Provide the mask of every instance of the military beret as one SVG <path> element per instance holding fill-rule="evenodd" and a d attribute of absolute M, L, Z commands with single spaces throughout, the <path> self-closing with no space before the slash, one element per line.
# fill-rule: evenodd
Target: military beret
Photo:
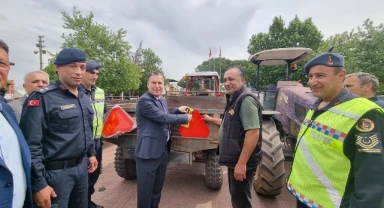
<path fill-rule="evenodd" d="M 318 65 L 322 65 L 330 67 L 344 67 L 344 59 L 341 55 L 336 53 L 326 52 L 327 53 L 323 53 L 314 58 L 307 63 L 304 68 L 306 74 L 310 73 L 309 72 L 310 68 Z"/>
<path fill-rule="evenodd" d="M 92 71 L 92 70 L 101 68 L 101 64 L 99 62 L 92 60 L 88 61 L 86 63 L 86 71 Z"/>
<path fill-rule="evenodd" d="M 85 53 L 81 50 L 76 48 L 66 48 L 62 50 L 61 50 L 57 56 L 55 61 L 54 64 L 57 65 L 64 65 L 76 62 L 85 61 L 86 61 L 86 57 Z"/>

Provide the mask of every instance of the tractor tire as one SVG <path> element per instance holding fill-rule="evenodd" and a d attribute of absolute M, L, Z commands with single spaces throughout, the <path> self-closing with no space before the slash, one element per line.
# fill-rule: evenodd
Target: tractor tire
<path fill-rule="evenodd" d="M 283 145 L 280 139 L 280 136 L 272 119 L 268 120 L 263 120 L 262 127 L 262 160 L 258 167 L 256 172 L 256 176 L 253 185 L 256 193 L 267 196 L 276 196 L 281 193 L 281 189 L 285 184 L 284 180 L 284 176 L 285 172 L 284 165 Z"/>
<path fill-rule="evenodd" d="M 216 149 L 212 149 L 214 150 L 207 150 L 206 152 L 205 171 L 205 184 L 208 188 L 213 190 L 217 190 L 221 189 L 223 181 L 223 172 L 222 167 L 219 165 L 218 160 L 219 162 L 219 157 L 216 153 Z"/>
<path fill-rule="evenodd" d="M 124 159 L 123 154 L 123 146 L 118 146 L 117 150 L 116 148 L 115 159 L 114 163 L 115 165 L 115 170 L 118 175 L 123 178 L 127 180 L 131 180 L 136 179 L 137 176 L 136 171 L 136 164 L 134 159 Z"/>

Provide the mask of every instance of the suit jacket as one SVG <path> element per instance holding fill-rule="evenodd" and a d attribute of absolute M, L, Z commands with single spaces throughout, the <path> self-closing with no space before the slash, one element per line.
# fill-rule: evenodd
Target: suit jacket
<path fill-rule="evenodd" d="M 10 106 L 1 100 L 0 101 L 0 113 L 4 116 L 15 132 L 19 142 L 21 151 L 21 155 L 23 163 L 23 167 L 25 172 L 27 187 L 27 192 L 24 204 L 24 207 L 29 208 L 33 206 L 31 187 L 31 156 L 29 148 L 23 135 L 19 127 L 13 112 Z M 13 184 L 13 179 L 12 174 L 4 162 L 0 157 L 0 208 L 11 208 L 12 206 L 13 193 L 13 189 L 6 185 L 8 184 Z"/>
<path fill-rule="evenodd" d="M 20 120 L 22 109 L 23 104 L 27 97 L 27 95 L 25 95 L 23 96 L 17 100 L 14 100 L 8 103 L 11 107 L 12 108 L 18 123 L 20 123 Z"/>
<path fill-rule="evenodd" d="M 168 134 L 170 129 L 170 125 L 175 124 L 184 124 L 188 123 L 188 118 L 186 114 L 182 114 L 177 108 L 173 111 L 168 111 L 168 105 L 167 104 L 164 98 L 160 98 L 163 105 L 166 105 L 163 107 L 160 102 L 160 101 L 147 91 L 139 99 L 136 106 L 137 136 L 135 152 L 135 156 L 139 158 L 146 159 L 152 159 L 159 158 L 166 149 Z M 167 110 L 164 112 L 164 108 Z"/>

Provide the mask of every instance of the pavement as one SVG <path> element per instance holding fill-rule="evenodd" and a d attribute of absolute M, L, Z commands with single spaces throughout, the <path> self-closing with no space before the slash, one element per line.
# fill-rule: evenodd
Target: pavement
<path fill-rule="evenodd" d="M 204 163 L 195 163 L 191 165 L 186 164 L 170 163 L 168 168 L 165 182 L 162 193 L 160 208 L 227 208 L 231 207 L 230 195 L 228 190 L 227 169 L 223 166 L 224 176 L 223 187 L 219 190 L 209 190 L 204 183 Z M 136 208 L 136 180 L 128 181 L 118 176 L 115 171 L 114 166 L 114 159 L 117 146 L 108 142 L 104 142 L 103 155 L 103 171 L 95 187 L 96 191 L 92 197 L 93 201 L 107 208 Z M 252 201 L 253 207 L 262 208 L 296 208 L 296 199 L 283 186 L 282 193 L 276 197 L 266 197 L 258 195 L 252 189 Z M 286 177 L 290 171 L 291 163 L 287 161 L 285 163 Z"/>

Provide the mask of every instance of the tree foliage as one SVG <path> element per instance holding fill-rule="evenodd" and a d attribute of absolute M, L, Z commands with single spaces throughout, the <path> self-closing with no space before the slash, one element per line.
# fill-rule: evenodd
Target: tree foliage
<path fill-rule="evenodd" d="M 304 47 L 316 50 L 320 47 L 323 36 L 316 26 L 315 26 L 310 17 L 302 21 L 296 16 L 286 27 L 284 20 L 280 17 L 275 17 L 269 29 L 268 33 L 260 33 L 252 35 L 247 52 L 251 55 L 261 51 L 275 48 L 298 47 Z M 212 63 L 214 60 L 216 64 L 215 71 L 219 71 L 217 65 L 221 66 L 221 77 L 223 77 L 224 71 L 231 66 L 238 66 L 242 68 L 246 77 L 248 86 L 256 86 L 256 80 L 257 66 L 246 60 L 231 60 L 224 58 L 220 59 L 212 59 L 204 62 L 197 67 L 198 70 L 205 71 L 213 70 Z M 286 66 L 262 66 L 260 72 L 260 85 L 261 89 L 265 88 L 270 84 L 275 84 L 280 77 L 285 76 L 286 71 Z M 296 80 L 306 80 L 305 75 L 302 70 L 299 70 L 291 76 Z M 304 64 L 304 63 L 298 65 L 298 67 L 302 69 Z"/>
<path fill-rule="evenodd" d="M 219 81 L 221 82 L 223 81 L 224 73 L 229 68 L 234 66 L 239 67 L 243 70 L 248 84 L 251 85 L 255 83 L 256 73 L 256 66 L 250 62 L 246 60 L 232 60 L 224 58 L 213 58 L 211 59 L 203 62 L 195 68 L 199 71 L 214 71 L 218 72 L 219 75 L 221 80 Z M 179 86 L 181 86 L 180 83 Z"/>
<path fill-rule="evenodd" d="M 120 29 L 115 32 L 110 29 L 106 26 L 98 23 L 94 21 L 94 16 L 92 12 L 84 16 L 74 6 L 72 14 L 62 11 L 63 27 L 67 32 L 61 35 L 65 42 L 62 44 L 62 48 L 73 47 L 79 48 L 85 52 L 87 56 L 87 60 L 95 60 L 100 62 L 104 66 L 100 70 L 99 77 L 97 85 L 104 89 L 107 93 L 111 93 L 116 94 L 133 90 L 137 90 L 139 88 L 141 76 L 142 76 L 140 67 L 133 63 L 130 53 L 131 46 L 125 39 L 127 31 L 123 29 Z M 52 74 L 53 63 L 51 59 L 50 63 L 45 70 Z"/>
<path fill-rule="evenodd" d="M 142 72 L 141 83 L 139 89 L 139 94 L 142 94 L 147 91 L 147 82 L 148 77 L 151 72 L 159 72 L 163 74 L 164 74 L 161 67 L 162 61 L 155 53 L 152 49 L 148 48 L 142 50 L 143 60 L 143 62 L 141 64 Z"/>
<path fill-rule="evenodd" d="M 248 48 L 248 53 L 251 55 L 261 51 L 276 48 L 299 47 L 310 48 L 315 51 L 321 46 L 323 35 L 315 25 L 310 17 L 302 21 L 297 16 L 286 26 L 282 17 L 275 17 L 269 29 L 268 33 L 260 33 L 252 35 Z M 260 72 L 260 85 L 261 89 L 266 88 L 270 84 L 276 84 L 277 81 L 284 79 L 286 72 L 286 66 L 262 66 Z M 299 70 L 293 74 L 292 73 L 293 80 L 306 80 L 305 75 L 302 69 L 305 63 L 300 63 L 298 66 Z"/>
<path fill-rule="evenodd" d="M 47 61 L 49 62 L 47 66 L 47 67 L 44 68 L 44 70 L 49 76 L 50 81 L 51 83 L 58 79 L 58 75 L 56 71 L 56 69 L 54 63 L 55 58 L 51 58 Z M 54 54 L 50 52 L 47 53 L 52 57 L 56 57 L 57 54 Z"/>
<path fill-rule="evenodd" d="M 382 70 L 383 66 L 384 48 L 384 24 L 374 25 L 373 21 L 368 19 L 363 22 L 363 24 L 355 29 L 334 35 L 325 40 L 319 51 L 326 51 L 326 49 L 332 46 L 334 47 L 333 51 L 342 54 L 345 60 L 345 66 L 347 73 L 360 72 L 358 71 L 367 72 L 373 74 L 382 82 L 381 87 L 380 86 L 382 92 L 384 88 L 384 71 Z"/>

